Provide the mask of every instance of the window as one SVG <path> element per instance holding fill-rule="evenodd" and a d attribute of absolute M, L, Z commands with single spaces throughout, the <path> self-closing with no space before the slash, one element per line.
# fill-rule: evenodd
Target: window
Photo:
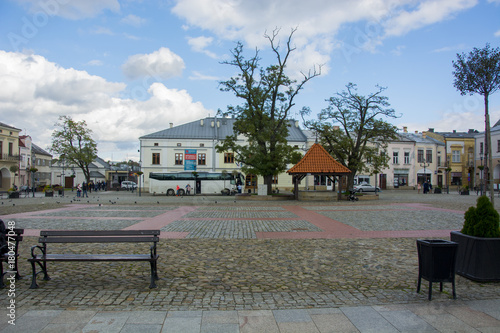
<path fill-rule="evenodd" d="M 3 143 L 4 142 L 0 141 L 0 159 L 2 157 L 3 153 Z"/>
<path fill-rule="evenodd" d="M 199 146 L 201 147 L 205 147 L 204 144 L 205 143 L 200 143 Z"/>
<path fill-rule="evenodd" d="M 204 153 L 199 153 L 198 156 L 198 165 L 206 165 L 206 154 Z"/>
<path fill-rule="evenodd" d="M 183 165 L 183 153 L 175 153 L 175 165 Z"/>
<path fill-rule="evenodd" d="M 453 150 L 452 153 L 452 162 L 455 163 L 460 163 L 461 161 L 460 155 L 460 151 L 458 150 Z"/>
<path fill-rule="evenodd" d="M 158 165 L 159 163 L 160 165 L 160 153 L 152 153 L 152 164 Z"/>
<path fill-rule="evenodd" d="M 278 184 L 278 175 L 273 175 L 272 180 L 272 184 Z"/>
<path fill-rule="evenodd" d="M 426 162 L 428 163 L 432 163 L 432 150 L 426 150 Z"/>
<path fill-rule="evenodd" d="M 8 147 L 8 154 L 9 156 L 13 156 L 13 143 L 11 142 L 9 142 Z"/>
<path fill-rule="evenodd" d="M 177 147 L 181 147 L 183 145 L 181 143 L 177 143 Z"/>
<path fill-rule="evenodd" d="M 154 143 L 154 146 L 159 146 L 159 144 L 158 143 Z"/>
<path fill-rule="evenodd" d="M 500 152 L 500 140 L 497 140 L 497 152 Z"/>
<path fill-rule="evenodd" d="M 437 159 L 437 166 L 440 167 L 442 166 L 441 156 L 438 156 Z"/>
<path fill-rule="evenodd" d="M 224 153 L 224 163 L 234 163 L 234 154 L 232 153 Z"/>
<path fill-rule="evenodd" d="M 393 151 L 393 164 L 399 164 L 399 152 L 397 151 Z"/>
<path fill-rule="evenodd" d="M 404 154 L 404 164 L 410 164 L 410 153 L 409 151 L 405 151 Z"/>
<path fill-rule="evenodd" d="M 480 142 L 480 154 L 483 154 L 483 147 L 484 143 L 482 142 Z"/>
<path fill-rule="evenodd" d="M 424 151 L 420 149 L 418 151 L 418 163 L 423 163 L 424 161 Z"/>

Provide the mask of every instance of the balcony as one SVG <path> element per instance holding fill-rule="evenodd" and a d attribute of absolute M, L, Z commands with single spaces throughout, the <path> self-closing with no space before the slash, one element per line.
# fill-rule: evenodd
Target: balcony
<path fill-rule="evenodd" d="M 0 157 L 0 161 L 11 161 L 13 162 L 20 161 L 20 155 L 13 155 L 5 154 L 1 154 Z"/>

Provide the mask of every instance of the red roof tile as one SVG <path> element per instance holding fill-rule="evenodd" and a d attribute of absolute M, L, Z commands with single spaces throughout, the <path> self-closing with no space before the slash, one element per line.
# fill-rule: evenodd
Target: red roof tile
<path fill-rule="evenodd" d="M 315 174 L 343 174 L 352 173 L 349 169 L 341 164 L 337 161 L 319 144 L 315 143 L 298 163 L 287 171 L 287 173 L 292 174 L 304 174 L 308 173 Z"/>

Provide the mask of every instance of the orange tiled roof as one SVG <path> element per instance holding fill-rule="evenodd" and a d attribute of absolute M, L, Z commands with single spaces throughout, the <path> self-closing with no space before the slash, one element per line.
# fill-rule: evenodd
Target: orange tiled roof
<path fill-rule="evenodd" d="M 344 174 L 352 172 L 348 168 L 344 166 L 337 161 L 319 144 L 315 143 L 308 151 L 304 156 L 297 164 L 287 171 L 287 173 L 292 174 L 304 174 L 308 173 L 317 174 Z"/>

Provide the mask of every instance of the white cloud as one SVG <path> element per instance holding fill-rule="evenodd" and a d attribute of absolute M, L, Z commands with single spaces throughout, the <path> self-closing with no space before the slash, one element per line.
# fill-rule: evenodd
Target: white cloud
<path fill-rule="evenodd" d="M 55 0 L 51 1 L 29 0 L 18 0 L 16 1 L 27 6 L 30 12 L 35 13 L 44 13 L 49 16 L 60 16 L 68 19 L 77 20 L 94 17 L 107 10 L 114 12 L 120 12 L 120 5 L 118 0 Z"/>
<path fill-rule="evenodd" d="M 167 79 L 176 76 L 180 76 L 185 67 L 184 62 L 181 57 L 169 50 L 168 48 L 162 47 L 159 50 L 149 54 L 139 54 L 131 56 L 127 59 L 126 63 L 122 65 L 122 70 L 127 77 L 134 79 L 148 77 L 153 77 L 163 79 Z"/>
<path fill-rule="evenodd" d="M 108 35 L 112 36 L 115 34 L 108 28 L 102 27 L 98 27 L 92 30 L 91 31 L 92 34 L 104 35 Z"/>
<path fill-rule="evenodd" d="M 131 25 L 135 27 L 139 27 L 143 25 L 147 22 L 147 20 L 138 16 L 131 14 L 127 16 L 123 18 L 122 18 L 121 22 L 125 24 Z"/>
<path fill-rule="evenodd" d="M 0 108 L 3 122 L 18 128 L 26 129 L 27 134 L 31 135 L 37 145 L 46 148 L 50 145 L 52 132 L 59 116 L 67 115 L 77 120 L 85 120 L 98 142 L 99 156 L 106 158 L 125 158 L 125 154 L 136 151 L 139 137 L 162 129 L 170 122 L 181 124 L 207 115 L 209 111 L 199 102 L 194 102 L 189 94 L 184 90 L 170 89 L 160 83 L 154 83 L 147 87 L 149 96 L 143 101 L 120 97 L 127 86 L 123 83 L 109 82 L 101 77 L 89 74 L 84 71 L 63 68 L 39 55 L 30 55 L 19 53 L 0 51 L 0 85 L 5 88 L 0 89 Z"/>
<path fill-rule="evenodd" d="M 217 57 L 216 54 L 205 49 L 212 44 L 214 38 L 210 37 L 201 36 L 199 37 L 188 38 L 188 43 L 191 47 L 193 51 L 206 54 L 208 56 L 214 59 L 218 58 Z"/>
<path fill-rule="evenodd" d="M 103 64 L 104 63 L 100 60 L 92 60 L 88 62 L 87 65 L 96 66 L 102 66 Z"/>
<path fill-rule="evenodd" d="M 500 37 L 500 30 L 498 30 L 498 31 L 494 33 L 495 38 L 496 37 Z"/>
<path fill-rule="evenodd" d="M 192 80 L 202 80 L 217 81 L 221 78 L 214 76 L 205 75 L 197 71 L 193 71 L 191 76 L 189 76 L 189 79 Z"/>
<path fill-rule="evenodd" d="M 430 1 L 419 2 L 417 7 L 412 9 L 411 11 L 403 9 L 396 9 L 396 14 L 385 23 L 385 31 L 387 36 L 400 36 L 417 29 L 451 18 L 457 13 L 475 6 L 478 1 L 476 0 L 428 0 Z"/>

